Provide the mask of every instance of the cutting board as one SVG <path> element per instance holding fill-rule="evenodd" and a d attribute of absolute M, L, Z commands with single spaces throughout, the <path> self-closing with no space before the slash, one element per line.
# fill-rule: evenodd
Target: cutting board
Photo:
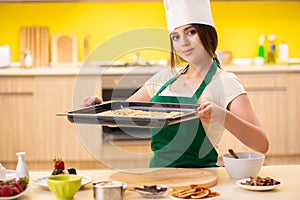
<path fill-rule="evenodd" d="M 49 64 L 49 28 L 47 27 L 41 27 L 32 26 L 28 27 L 21 27 L 20 30 L 20 60 L 21 66 L 24 66 L 25 51 L 28 50 L 30 51 L 33 58 L 33 67 L 36 66 L 41 67 L 50 65 Z"/>
<path fill-rule="evenodd" d="M 52 64 L 53 66 L 58 65 L 73 65 L 73 68 L 77 63 L 77 36 L 74 34 L 53 34 L 52 37 L 52 48 L 51 52 L 52 56 Z"/>
<path fill-rule="evenodd" d="M 115 180 L 123 182 L 131 186 L 137 186 L 141 187 L 145 185 L 155 185 L 160 184 L 165 185 L 174 189 L 187 187 L 191 184 L 200 184 L 206 187 L 211 187 L 217 184 L 218 179 L 216 175 L 208 171 L 201 169 L 176 168 L 175 168 L 161 168 L 163 169 L 158 169 L 151 172 L 141 173 L 136 173 L 120 172 L 112 174 L 110 177 L 111 180 Z"/>

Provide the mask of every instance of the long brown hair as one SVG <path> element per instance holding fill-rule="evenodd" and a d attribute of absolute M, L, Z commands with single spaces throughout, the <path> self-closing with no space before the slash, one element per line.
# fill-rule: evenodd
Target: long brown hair
<path fill-rule="evenodd" d="M 192 24 L 190 25 L 194 26 L 197 32 L 204 47 L 204 48 L 212 58 L 215 58 L 217 62 L 219 68 L 221 68 L 220 62 L 219 61 L 216 56 L 216 52 L 215 54 L 218 44 L 218 36 L 215 28 L 209 25 L 201 24 Z M 170 37 L 171 47 L 171 53 L 170 60 L 171 68 L 173 68 L 174 69 L 177 63 L 179 63 L 181 59 L 180 60 L 179 56 L 175 53 L 172 40 Z"/>

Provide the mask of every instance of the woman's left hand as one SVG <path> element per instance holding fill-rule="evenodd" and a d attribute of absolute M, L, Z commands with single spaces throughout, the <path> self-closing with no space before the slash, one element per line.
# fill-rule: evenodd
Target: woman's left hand
<path fill-rule="evenodd" d="M 226 115 L 226 110 L 219 106 L 211 102 L 203 102 L 198 108 L 198 115 L 201 121 L 208 124 L 213 122 L 224 123 Z"/>

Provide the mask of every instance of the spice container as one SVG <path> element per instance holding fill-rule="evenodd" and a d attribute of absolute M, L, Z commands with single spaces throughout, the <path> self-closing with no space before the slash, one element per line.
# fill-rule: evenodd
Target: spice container
<path fill-rule="evenodd" d="M 126 188 L 126 184 L 116 181 L 100 181 L 102 182 L 93 183 L 93 189 L 94 199 L 97 200 L 122 200 L 123 198 L 124 189 Z"/>

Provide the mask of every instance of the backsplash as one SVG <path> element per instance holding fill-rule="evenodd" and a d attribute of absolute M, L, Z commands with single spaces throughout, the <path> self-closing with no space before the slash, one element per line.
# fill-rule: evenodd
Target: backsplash
<path fill-rule="evenodd" d="M 89 50 L 91 51 L 103 42 L 116 35 L 125 31 L 141 28 L 147 28 L 151 27 L 166 28 L 164 9 L 162 2 L 84 2 L 76 3 L 10 3 L 0 4 L 0 23 L 1 27 L 0 36 L 0 46 L 5 45 L 10 45 L 11 57 L 12 62 L 20 62 L 20 28 L 24 26 L 42 26 L 49 27 L 49 32 L 50 40 L 53 34 L 76 34 L 78 45 L 78 61 L 82 61 L 86 50 L 84 46 L 84 40 L 89 35 Z M 278 45 L 283 41 L 289 45 L 289 53 L 290 57 L 300 57 L 300 26 L 298 26 L 300 17 L 300 1 L 262 1 L 237 1 L 231 2 L 213 1 L 211 5 L 214 18 L 219 37 L 219 45 L 218 49 L 224 51 L 231 51 L 234 58 L 252 58 L 258 55 L 258 39 L 261 34 L 276 34 L 276 39 L 275 43 Z M 159 60 L 160 59 L 165 59 L 166 53 L 159 55 L 151 55 L 149 59 Z M 145 40 L 152 35 L 145 35 Z"/>

